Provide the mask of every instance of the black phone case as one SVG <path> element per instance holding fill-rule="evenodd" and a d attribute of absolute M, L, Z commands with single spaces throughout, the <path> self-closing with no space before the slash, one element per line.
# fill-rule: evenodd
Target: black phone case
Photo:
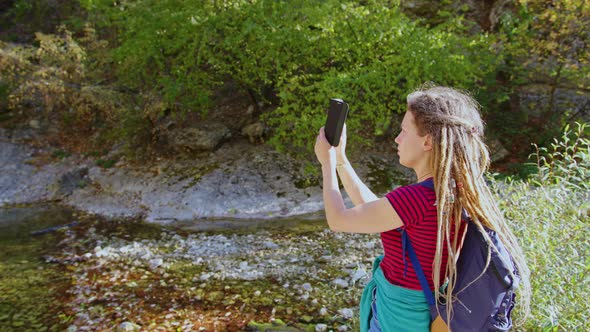
<path fill-rule="evenodd" d="M 348 104 L 341 99 L 332 98 L 330 101 L 330 105 L 326 122 L 325 129 L 325 134 L 328 141 L 332 146 L 338 146 L 339 144 L 342 131 L 348 112 L 349 108 Z"/>

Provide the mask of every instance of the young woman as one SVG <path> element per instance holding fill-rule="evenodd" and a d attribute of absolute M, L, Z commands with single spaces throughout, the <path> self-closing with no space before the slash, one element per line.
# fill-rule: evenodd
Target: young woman
<path fill-rule="evenodd" d="M 332 231 L 359 233 L 380 233 L 385 254 L 375 260 L 372 280 L 366 287 L 361 300 L 361 331 L 428 331 L 430 322 L 428 305 L 414 269 L 407 267 L 407 258 L 402 255 L 401 233 L 396 230 L 403 227 L 408 235 L 437 301 L 442 297 L 449 298 L 453 290 L 456 271 L 456 260 L 459 254 L 465 227 L 461 215 L 463 208 L 471 218 L 474 225 L 482 225 L 495 230 L 512 255 L 521 276 L 520 296 L 521 314 L 528 315 L 530 294 L 529 274 L 521 249 L 494 201 L 483 176 L 489 165 L 489 154 L 483 139 L 483 124 L 479 112 L 479 104 L 465 93 L 447 87 L 431 87 L 413 92 L 407 98 L 407 110 L 401 124 L 401 131 L 395 140 L 401 164 L 414 170 L 417 178 L 417 184 L 399 187 L 380 199 L 360 180 L 346 157 L 346 128 L 344 128 L 340 143 L 335 149 L 328 144 L 322 127 L 315 143 L 315 153 L 322 167 L 323 181 L 323 196 L 327 221 Z M 355 207 L 350 209 L 345 208 L 339 188 L 337 174 Z M 433 180 L 435 191 L 419 183 Z M 438 290 L 445 284 L 444 293 Z M 450 304 L 447 309 L 449 314 L 452 309 Z"/>

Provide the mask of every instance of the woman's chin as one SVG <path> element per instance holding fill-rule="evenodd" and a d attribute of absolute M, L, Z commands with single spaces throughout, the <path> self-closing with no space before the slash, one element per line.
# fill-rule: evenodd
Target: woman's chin
<path fill-rule="evenodd" d="M 399 162 L 399 164 L 405 167 L 409 167 L 405 162 L 400 159 Z"/>

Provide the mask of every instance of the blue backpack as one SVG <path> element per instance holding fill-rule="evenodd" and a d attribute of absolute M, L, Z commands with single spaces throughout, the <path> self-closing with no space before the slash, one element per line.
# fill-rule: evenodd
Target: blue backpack
<path fill-rule="evenodd" d="M 450 321 L 446 317 L 446 303 L 435 304 L 435 299 L 407 234 L 402 228 L 402 244 L 409 257 L 418 277 L 430 308 L 432 322 L 436 321 L 440 313 L 441 318 L 452 331 L 508 331 L 512 328 L 511 312 L 515 304 L 515 291 L 520 281 L 520 277 L 511 257 L 495 231 L 485 228 L 486 232 L 498 250 L 490 249 L 483 235 L 476 226 L 468 222 L 467 231 L 458 261 L 456 270 L 457 276 L 456 283 L 453 293 L 453 314 Z M 434 185 L 432 179 L 419 183 L 434 190 Z M 488 255 L 488 250 L 492 250 L 489 266 L 484 270 Z"/>

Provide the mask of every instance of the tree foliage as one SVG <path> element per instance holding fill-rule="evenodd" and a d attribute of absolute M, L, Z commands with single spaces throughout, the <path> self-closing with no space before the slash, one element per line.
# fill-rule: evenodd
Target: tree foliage
<path fill-rule="evenodd" d="M 330 97 L 340 97 L 351 102 L 352 111 L 348 127 L 359 132 L 358 139 L 387 134 L 392 128 L 392 115 L 405 110 L 405 95 L 427 80 L 492 94 L 480 84 L 493 72 L 499 57 L 489 50 L 494 38 L 486 35 L 468 37 L 452 32 L 458 30 L 455 20 L 432 29 L 418 25 L 401 13 L 396 3 L 385 5 L 380 1 L 346 2 L 330 0 L 320 2 L 304 0 L 284 1 L 222 1 L 188 2 L 147 0 L 130 2 L 88 1 L 82 2 L 94 15 L 95 21 L 116 28 L 119 46 L 113 51 L 119 76 L 125 84 L 139 90 L 149 89 L 160 92 L 169 108 L 181 113 L 192 110 L 206 111 L 214 89 L 227 81 L 235 82 L 253 98 L 252 102 L 271 104 L 279 108 L 263 116 L 275 131 L 271 142 L 278 148 L 309 148 L 310 137 L 324 121 L 324 110 Z"/>
<path fill-rule="evenodd" d="M 379 1 L 295 0 L 289 1 L 243 0 L 189 1 L 165 0 L 80 0 L 90 26 L 83 28 L 70 26 L 72 45 L 82 45 L 84 59 L 71 59 L 72 65 L 84 65 L 83 81 L 68 78 L 69 83 L 84 85 L 108 85 L 135 96 L 133 105 L 118 110 L 119 123 L 129 127 L 118 131 L 120 138 L 129 139 L 139 132 L 151 132 L 149 142 L 157 138 L 156 122 L 165 115 L 183 115 L 189 112 L 207 113 L 213 110 L 213 100 L 228 86 L 238 86 L 270 129 L 270 142 L 278 148 L 303 156 L 311 156 L 312 138 L 324 121 L 329 98 L 339 97 L 348 101 L 352 108 L 348 122 L 353 147 L 362 148 L 380 138 L 391 138 L 396 130 L 397 113 L 405 111 L 405 96 L 426 81 L 471 90 L 483 107 L 484 115 L 494 136 L 505 137 L 504 143 L 522 141 L 520 149 L 528 150 L 530 141 L 538 142 L 557 135 L 564 125 L 579 116 L 583 107 L 565 109 L 557 103 L 558 88 L 564 86 L 586 92 L 590 79 L 588 52 L 589 34 L 586 28 L 590 20 L 589 6 L 582 0 L 559 1 L 521 0 L 501 13 L 498 31 L 483 32 L 474 28 L 474 23 L 462 16 L 467 9 L 449 10 L 448 2 L 441 6 L 434 27 L 430 21 L 406 17 L 398 1 Z M 537 82 L 552 86 L 545 110 L 536 110 L 540 117 L 531 119 L 525 107 L 516 106 L 519 87 Z M 23 19 L 38 12 L 39 2 L 29 6 L 18 0 L 12 10 Z M 70 105 L 48 100 L 50 111 L 68 114 Z M 2 83 L 3 91 L 22 88 L 20 83 L 5 79 Z M 521 161 L 531 151 L 521 151 Z M 63 62 L 57 68 L 64 69 L 67 64 Z M 88 31 L 100 31 L 97 36 Z M 48 96 L 63 96 L 61 92 Z"/>
<path fill-rule="evenodd" d="M 501 70 L 508 84 L 509 94 L 513 94 L 519 87 L 529 84 L 542 84 L 550 87 L 547 93 L 547 102 L 536 111 L 540 116 L 532 118 L 527 117 L 527 108 L 516 109 L 508 115 L 509 119 L 499 116 L 512 130 L 506 132 L 507 136 L 518 137 L 541 144 L 548 144 L 553 137 L 558 136 L 566 125 L 578 121 L 583 121 L 584 113 L 587 119 L 590 105 L 558 105 L 558 89 L 568 89 L 580 94 L 589 90 L 590 86 L 590 12 L 590 4 L 585 0 L 548 1 L 544 0 L 519 0 L 516 6 L 516 11 L 506 11 L 501 18 L 502 28 L 498 35 L 502 42 L 500 50 L 507 62 Z"/>

